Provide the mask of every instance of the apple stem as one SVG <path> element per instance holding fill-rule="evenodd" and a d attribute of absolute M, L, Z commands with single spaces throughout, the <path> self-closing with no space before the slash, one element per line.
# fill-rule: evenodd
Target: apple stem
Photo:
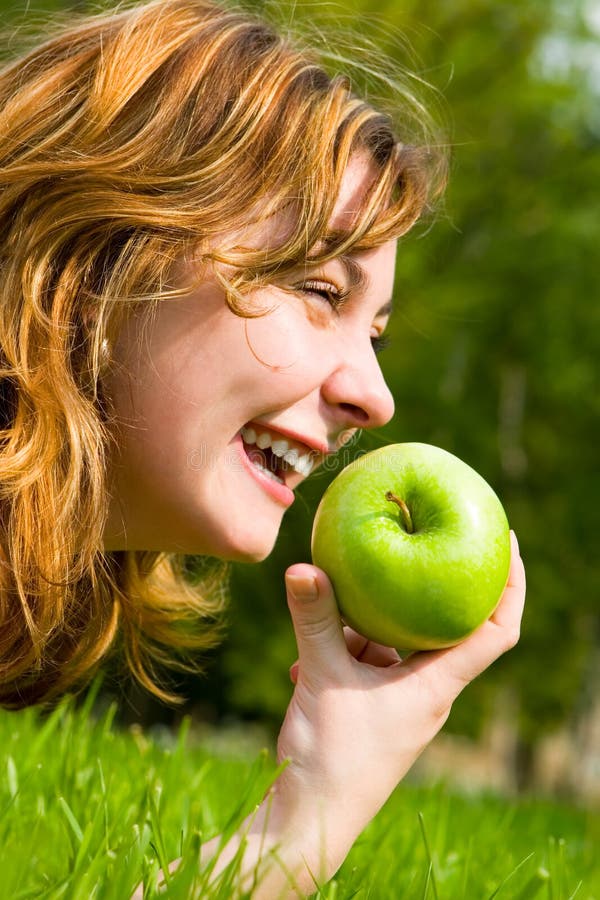
<path fill-rule="evenodd" d="M 414 528 L 411 515 L 408 507 L 405 501 L 390 491 L 387 491 L 385 495 L 385 499 L 397 504 L 401 511 L 405 528 L 407 533 L 411 534 L 414 532 Z"/>

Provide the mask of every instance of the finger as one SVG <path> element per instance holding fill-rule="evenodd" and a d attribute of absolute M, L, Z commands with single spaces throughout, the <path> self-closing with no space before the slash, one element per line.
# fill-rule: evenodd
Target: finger
<path fill-rule="evenodd" d="M 361 659 L 363 653 L 367 650 L 369 643 L 368 639 L 348 626 L 344 626 L 343 632 L 348 652 L 356 659 Z M 293 684 L 297 683 L 299 664 L 298 659 L 289 667 L 289 677 Z"/>
<path fill-rule="evenodd" d="M 388 646 L 374 642 L 354 630 L 348 626 L 344 626 L 344 635 L 349 653 L 358 661 L 371 665 L 379 667 L 384 667 L 402 661 L 397 650 Z"/>
<path fill-rule="evenodd" d="M 362 635 L 347 625 L 343 629 L 344 637 L 348 651 L 355 659 L 359 658 L 366 648 L 369 642 L 368 638 Z"/>
<path fill-rule="evenodd" d="M 511 530 L 511 563 L 506 587 L 500 602 L 491 617 L 492 622 L 502 628 L 511 628 L 515 620 L 521 621 L 524 605 L 526 590 L 526 576 L 523 562 L 520 556 L 518 542 L 515 534 Z"/>
<path fill-rule="evenodd" d="M 395 649 L 370 641 L 346 625 L 343 630 L 347 648 L 349 652 L 357 661 L 377 667 L 386 667 L 401 662 L 401 658 Z M 297 659 L 289 668 L 289 675 L 291 682 L 295 685 L 298 679 L 299 663 Z"/>
<path fill-rule="evenodd" d="M 464 686 L 475 678 L 504 653 L 515 646 L 519 638 L 521 620 L 524 606 L 526 587 L 525 571 L 519 552 L 516 536 L 511 531 L 511 562 L 507 584 L 497 607 L 491 617 L 468 638 L 456 646 L 443 650 L 416 654 L 409 659 L 402 668 L 416 671 L 437 685 L 440 694 L 444 690 L 454 698 Z"/>
<path fill-rule="evenodd" d="M 476 675 L 501 655 L 516 644 L 520 635 L 520 627 L 524 606 L 526 590 L 525 569 L 519 553 L 518 543 L 515 534 L 511 530 L 511 561 L 507 583 L 499 603 L 488 621 L 465 642 L 466 648 L 473 656 L 473 664 L 479 666 Z M 458 659 L 460 654 L 454 654 Z"/>
<path fill-rule="evenodd" d="M 401 658 L 396 649 L 384 645 L 369 641 L 358 658 L 357 656 L 358 661 L 379 668 L 383 668 L 397 664 L 401 662 Z"/>
<path fill-rule="evenodd" d="M 348 663 L 349 659 L 339 613 L 331 583 L 324 572 L 316 567 L 308 564 L 296 564 L 286 571 L 287 600 L 297 641 L 299 670 L 331 672 Z"/>

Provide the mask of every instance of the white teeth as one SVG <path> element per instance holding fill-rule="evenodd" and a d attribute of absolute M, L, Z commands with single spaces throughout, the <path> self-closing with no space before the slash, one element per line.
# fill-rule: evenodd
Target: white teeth
<path fill-rule="evenodd" d="M 306 477 L 310 474 L 314 464 L 314 461 L 311 457 L 309 453 L 299 458 L 299 459 L 294 466 L 296 470 Z"/>
<path fill-rule="evenodd" d="M 296 468 L 299 458 L 299 452 L 295 449 L 290 449 L 284 454 L 283 458 L 287 463 Z"/>
<path fill-rule="evenodd" d="M 253 459 L 253 464 L 256 468 L 260 469 L 262 473 L 269 477 L 270 479 L 275 481 L 281 484 L 284 484 L 284 480 L 259 463 Z"/>
<path fill-rule="evenodd" d="M 260 449 L 264 449 L 268 448 L 271 444 L 271 438 L 269 434 L 265 432 L 258 435 L 256 439 L 256 444 Z"/>
<path fill-rule="evenodd" d="M 285 440 L 277 440 L 271 442 L 271 449 L 274 455 L 278 457 L 283 457 L 290 448 L 289 443 Z"/>
<path fill-rule="evenodd" d="M 242 438 L 246 444 L 255 444 L 259 449 L 263 450 L 270 447 L 276 457 L 281 458 L 297 472 L 305 477 L 309 475 L 314 465 L 314 456 L 310 452 L 302 456 L 296 448 L 291 448 L 289 442 L 284 439 L 277 439 L 273 440 L 271 435 L 267 432 L 259 432 L 251 426 L 241 428 Z M 253 463 L 270 477 L 279 482 L 284 483 L 279 477 L 259 463 L 253 460 Z"/>

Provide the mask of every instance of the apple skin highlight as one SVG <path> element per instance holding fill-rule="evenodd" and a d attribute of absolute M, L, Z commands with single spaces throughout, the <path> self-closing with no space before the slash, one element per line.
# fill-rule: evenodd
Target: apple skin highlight
<path fill-rule="evenodd" d="M 332 581 L 342 617 L 347 624 L 369 639 L 402 650 L 423 650 L 449 647 L 465 639 L 494 612 L 507 582 L 510 563 L 510 541 L 508 521 L 500 500 L 486 481 L 466 463 L 441 448 L 421 443 L 393 444 L 363 455 L 345 468 L 326 489 L 316 513 L 312 533 L 312 556 L 314 564 L 323 569 Z M 405 504 L 411 516 L 408 522 L 398 500 Z"/>

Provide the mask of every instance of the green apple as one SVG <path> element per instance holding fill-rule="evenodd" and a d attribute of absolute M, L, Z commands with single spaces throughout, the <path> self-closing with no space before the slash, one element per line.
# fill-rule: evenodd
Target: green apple
<path fill-rule="evenodd" d="M 510 560 L 510 542 L 507 518 L 498 497 L 484 479 L 468 465 L 442 448 L 420 443 L 392 444 L 364 455 L 345 467 L 328 487 L 317 509 L 312 534 L 312 561 L 326 572 L 334 587 L 343 621 L 371 640 L 403 650 L 435 649 L 451 646 L 466 638 L 492 614 L 507 582 Z"/>

